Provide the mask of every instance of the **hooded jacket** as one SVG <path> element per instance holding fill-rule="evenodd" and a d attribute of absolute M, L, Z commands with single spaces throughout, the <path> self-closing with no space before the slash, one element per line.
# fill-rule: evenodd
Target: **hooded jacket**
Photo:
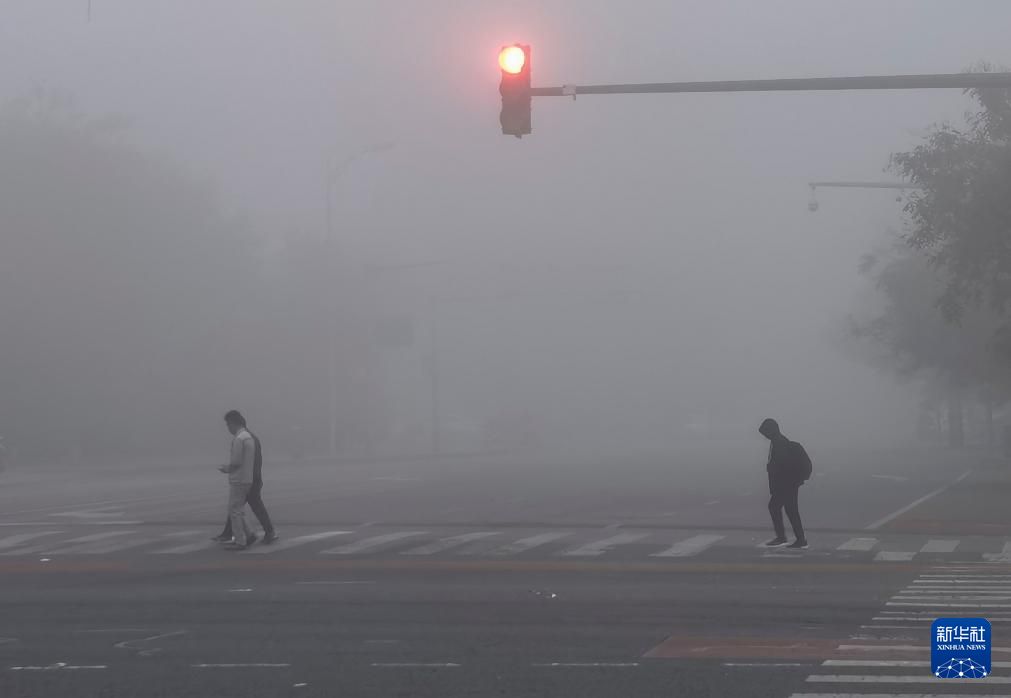
<path fill-rule="evenodd" d="M 804 482 L 797 459 L 797 445 L 782 434 L 776 420 L 766 419 L 759 429 L 760 433 L 770 439 L 770 448 L 767 469 L 770 491 L 782 488 L 800 486 Z"/>

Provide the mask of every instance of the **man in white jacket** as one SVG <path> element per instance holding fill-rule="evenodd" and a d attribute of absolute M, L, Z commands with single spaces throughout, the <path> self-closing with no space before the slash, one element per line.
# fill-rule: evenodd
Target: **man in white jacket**
<path fill-rule="evenodd" d="M 247 429 L 244 417 L 237 410 L 231 410 L 224 416 L 228 430 L 233 436 L 230 452 L 230 460 L 228 465 L 220 466 L 219 470 L 228 475 L 229 487 L 228 516 L 231 522 L 234 539 L 225 547 L 232 550 L 245 550 L 259 538 L 251 531 L 245 516 L 245 504 L 254 480 L 255 456 L 256 448 L 254 439 Z"/>

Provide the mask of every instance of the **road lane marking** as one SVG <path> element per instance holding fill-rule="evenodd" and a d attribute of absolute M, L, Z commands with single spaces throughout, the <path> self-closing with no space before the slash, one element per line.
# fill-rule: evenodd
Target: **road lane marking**
<path fill-rule="evenodd" d="M 965 583 L 957 584 L 935 583 L 928 583 L 926 584 L 911 584 L 905 588 L 905 591 L 914 592 L 925 592 L 936 591 L 953 592 L 969 590 L 986 591 L 990 591 L 1011 590 L 1011 584 L 1005 583 L 996 584 L 980 583 Z"/>
<path fill-rule="evenodd" d="M 877 544 L 879 542 L 877 538 L 852 538 L 838 547 L 837 550 L 842 551 L 871 551 Z"/>
<path fill-rule="evenodd" d="M 302 581 L 294 583 L 297 585 L 366 585 L 375 584 L 375 581 Z"/>
<path fill-rule="evenodd" d="M 952 592 L 914 593 L 901 592 L 893 597 L 893 601 L 952 601 L 956 600 L 965 601 L 988 601 L 1011 600 L 1011 596 L 1005 592 L 980 591 L 982 592 L 970 591 Z"/>
<path fill-rule="evenodd" d="M 484 554 L 492 556 L 502 556 L 519 554 L 563 538 L 569 537 L 573 534 L 569 532 L 549 532 L 528 537 L 495 548 Z"/>
<path fill-rule="evenodd" d="M 930 602 L 914 603 L 915 602 L 908 603 L 896 601 L 889 601 L 887 606 L 924 606 L 928 608 L 1011 608 L 1011 604 L 992 604 L 942 603 L 934 601 Z"/>
<path fill-rule="evenodd" d="M 146 644 L 158 640 L 187 634 L 187 630 L 180 630 L 157 634 L 153 636 L 136 639 L 126 640 L 115 644 L 113 648 L 135 651 L 142 657 L 153 656 L 161 651 L 161 647 L 138 647 L 139 644 Z"/>
<path fill-rule="evenodd" d="M 812 675 L 805 680 L 810 683 L 855 683 L 872 684 L 876 683 L 885 684 L 932 684 L 937 685 L 939 681 L 943 681 L 945 685 L 957 683 L 975 683 L 984 685 L 1001 684 L 1011 684 L 1011 677 L 996 677 L 991 675 L 983 679 L 964 678 L 940 679 L 931 674 L 921 676 L 917 675 Z"/>
<path fill-rule="evenodd" d="M 934 592 L 926 590 L 922 592 L 901 592 L 892 598 L 895 600 L 1011 600 L 1011 596 L 1005 592 L 994 592 L 988 591 L 984 592 L 962 591 L 947 593 Z"/>
<path fill-rule="evenodd" d="M 692 537 L 680 542 L 661 552 L 652 554 L 651 557 L 686 557 L 693 556 L 711 547 L 726 537 L 722 535 L 710 535 L 704 534 Z"/>
<path fill-rule="evenodd" d="M 915 552 L 881 551 L 874 557 L 874 561 L 891 562 L 912 561 L 915 555 Z"/>
<path fill-rule="evenodd" d="M 1011 582 L 1005 581 L 965 580 L 916 580 L 908 588 L 915 589 L 978 589 L 993 588 L 998 589 L 1011 587 Z"/>
<path fill-rule="evenodd" d="M 829 659 L 822 663 L 823 666 L 846 667 L 930 667 L 932 662 L 924 660 L 858 660 L 836 659 Z M 992 662 L 990 667 L 1005 668 L 1011 668 L 1011 662 Z"/>
<path fill-rule="evenodd" d="M 591 542 L 576 548 L 560 553 L 564 556 L 585 556 L 589 557 L 602 555 L 617 546 L 634 542 L 646 538 L 649 534 L 640 534 L 626 533 Z"/>
<path fill-rule="evenodd" d="M 838 645 L 837 650 L 842 651 L 894 651 L 899 652 L 924 651 L 925 647 L 917 645 L 895 645 L 873 644 L 862 644 L 858 645 L 848 644 Z"/>
<path fill-rule="evenodd" d="M 371 664 L 372 667 L 393 668 L 411 668 L 432 667 L 455 668 L 462 666 L 458 663 L 442 662 L 444 663 L 434 662 L 375 662 Z"/>
<path fill-rule="evenodd" d="M 921 548 L 920 553 L 949 553 L 954 552 L 960 542 L 959 540 L 937 539 L 931 539 Z"/>
<path fill-rule="evenodd" d="M 898 645 L 876 644 L 866 644 L 856 645 L 844 644 L 837 647 L 838 651 L 875 651 L 898 652 L 924 652 L 929 651 L 929 645 Z M 1001 647 L 994 647 L 991 651 L 997 653 L 1011 653 L 1011 648 Z"/>
<path fill-rule="evenodd" d="M 189 665 L 193 668 L 287 668 L 292 665 L 289 663 L 199 663 Z"/>
<path fill-rule="evenodd" d="M 138 633 L 149 632 L 156 632 L 156 629 L 130 628 L 111 628 L 107 629 L 96 629 L 76 630 L 72 632 L 77 633 L 121 633 L 134 632 Z"/>
<path fill-rule="evenodd" d="M 120 510 L 116 511 L 117 507 L 106 507 L 99 509 L 85 509 L 68 511 L 48 514 L 48 516 L 55 517 L 62 517 L 82 519 L 92 519 L 115 518 L 124 516 L 124 512 Z"/>
<path fill-rule="evenodd" d="M 530 666 L 541 667 L 569 667 L 573 668 L 594 667 L 637 667 L 641 665 L 636 662 L 555 662 L 551 663 L 534 663 Z"/>
<path fill-rule="evenodd" d="M 321 554 L 346 555 L 351 555 L 373 550 L 388 545 L 406 538 L 422 535 L 426 533 L 425 531 L 409 531 L 407 532 L 399 532 L 379 535 L 359 540 L 346 545 L 322 551 Z"/>
<path fill-rule="evenodd" d="M 456 548 L 475 541 L 481 540 L 502 534 L 493 530 L 492 532 L 475 532 L 446 537 L 440 539 L 424 545 L 404 551 L 399 554 L 403 555 L 422 556 L 435 554 Z"/>
<path fill-rule="evenodd" d="M 969 476 L 972 471 L 966 471 L 953 481 L 924 496 L 888 515 L 866 526 L 865 529 L 870 531 L 875 530 L 894 520 L 929 500 L 943 493 Z"/>
<path fill-rule="evenodd" d="M 774 667 L 794 667 L 811 666 L 811 662 L 806 663 L 772 662 L 725 662 L 721 665 L 728 667 L 747 667 L 751 668 Z"/>
<path fill-rule="evenodd" d="M 275 552 L 288 549 L 342 535 L 347 535 L 353 532 L 341 530 L 343 531 L 329 531 L 299 536 L 288 539 L 284 539 L 269 545 L 261 545 L 240 552 L 241 555 L 251 555 L 255 554 L 262 555 L 271 554 Z"/>
<path fill-rule="evenodd" d="M 14 666 L 10 667 L 10 671 L 44 671 L 67 670 L 103 670 L 109 668 L 105 665 L 70 665 L 63 663 L 58 663 L 50 666 Z"/>

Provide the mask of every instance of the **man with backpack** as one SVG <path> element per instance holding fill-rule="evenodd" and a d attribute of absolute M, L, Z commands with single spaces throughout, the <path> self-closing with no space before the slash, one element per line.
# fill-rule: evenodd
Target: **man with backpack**
<path fill-rule="evenodd" d="M 798 495 L 800 486 L 811 476 L 812 468 L 811 461 L 802 445 L 796 442 L 791 441 L 783 435 L 777 422 L 772 419 L 765 419 L 758 431 L 770 441 L 770 450 L 767 466 L 770 494 L 769 509 L 775 531 L 776 537 L 765 544 L 768 548 L 787 547 L 791 549 L 807 549 L 808 545 L 804 532 L 799 511 Z M 783 518 L 783 509 L 785 509 L 795 536 L 795 541 L 789 545 L 786 537 Z"/>

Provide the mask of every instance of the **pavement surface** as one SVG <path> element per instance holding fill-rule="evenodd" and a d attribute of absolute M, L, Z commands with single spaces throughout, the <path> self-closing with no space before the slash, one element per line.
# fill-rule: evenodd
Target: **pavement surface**
<path fill-rule="evenodd" d="M 804 551 L 765 550 L 769 532 L 761 443 L 749 447 L 701 446 L 677 455 L 503 456 L 390 463 L 267 463 L 264 497 L 282 536 L 277 544 L 230 553 L 208 539 L 223 523 L 225 484 L 211 462 L 91 464 L 80 468 L 12 468 L 0 478 L 0 696 L 43 698 L 70 696 L 511 696 L 756 696 L 785 697 L 1011 695 L 1011 644 L 1006 637 L 1011 610 L 1011 467 L 973 455 L 916 451 L 827 451 L 816 454 L 816 475 L 801 493 L 812 548 Z M 998 669 L 982 680 L 935 679 L 929 668 L 929 623 L 956 610 L 978 613 L 993 622 Z"/>

